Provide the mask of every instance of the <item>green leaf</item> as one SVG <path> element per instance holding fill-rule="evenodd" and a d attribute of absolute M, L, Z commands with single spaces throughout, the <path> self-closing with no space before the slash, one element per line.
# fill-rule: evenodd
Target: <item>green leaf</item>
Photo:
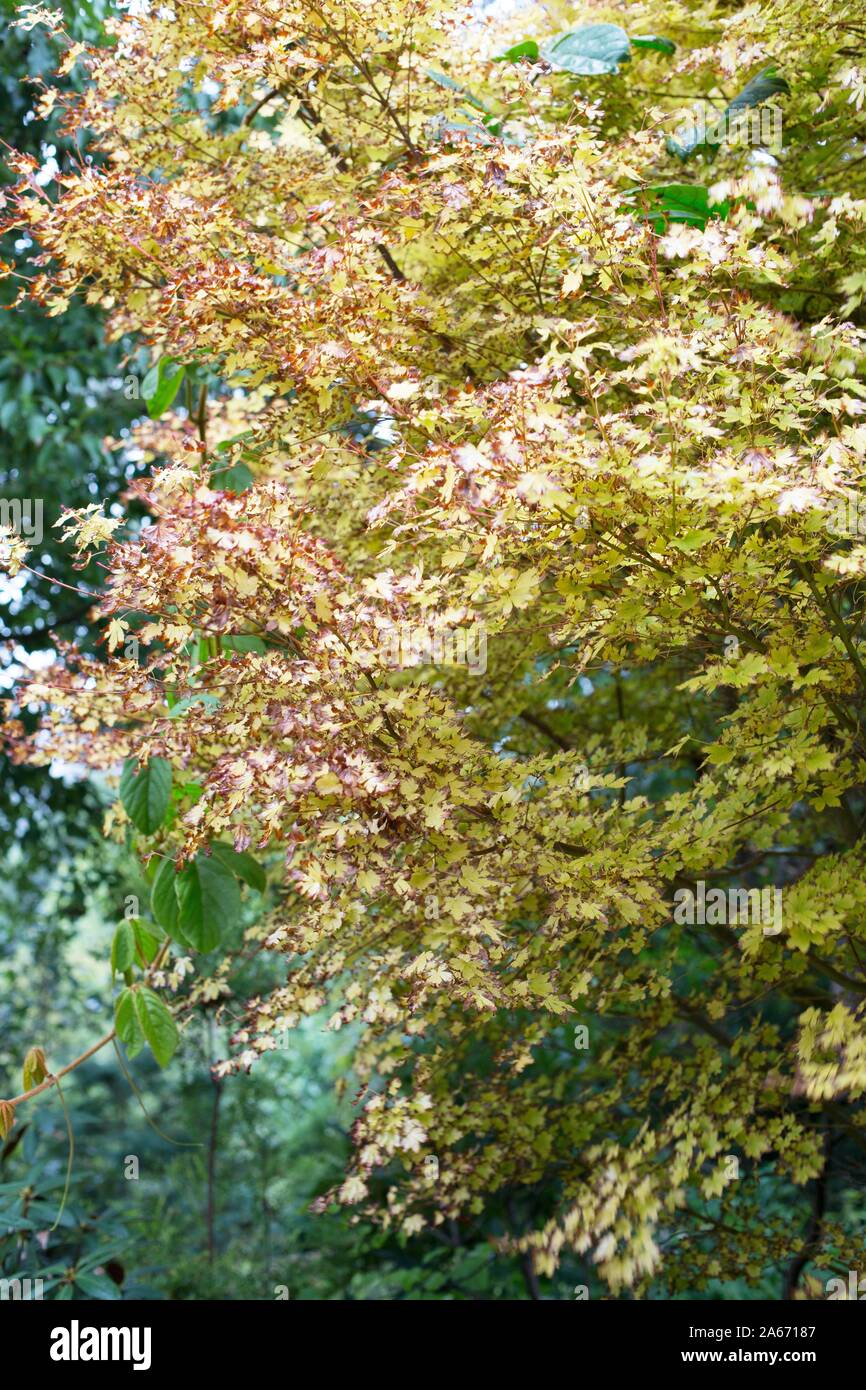
<path fill-rule="evenodd" d="M 118 925 L 113 938 L 111 950 L 111 963 L 112 971 L 121 974 L 132 966 L 135 958 L 135 936 L 131 921 L 125 920 Z"/>
<path fill-rule="evenodd" d="M 202 692 L 179 700 L 170 710 L 168 717 L 174 719 L 182 716 L 197 704 L 202 706 L 207 710 L 218 708 L 220 704 L 219 698 L 208 693 Z"/>
<path fill-rule="evenodd" d="M 669 55 L 674 53 L 677 45 L 671 40 L 665 37 L 653 35 L 645 35 L 643 36 L 631 36 L 630 42 L 633 47 L 656 50 Z"/>
<path fill-rule="evenodd" d="M 147 373 L 142 383 L 141 394 L 151 418 L 155 419 L 162 415 L 173 403 L 185 375 L 185 367 L 170 357 L 163 357 Z"/>
<path fill-rule="evenodd" d="M 619 25 L 604 23 L 581 26 L 577 29 L 544 43 L 541 48 L 541 55 L 554 67 L 579 75 L 598 75 L 618 72 L 620 63 L 629 61 L 630 46 L 627 34 Z"/>
<path fill-rule="evenodd" d="M 97 1275 L 91 1272 L 78 1271 L 75 1276 L 75 1287 L 90 1298 L 105 1300 L 116 1300 L 121 1298 L 121 1291 L 108 1275 Z"/>
<path fill-rule="evenodd" d="M 681 221 L 704 227 L 711 216 L 725 217 L 731 208 L 729 202 L 711 203 L 707 186 L 674 184 L 657 186 L 652 191 L 657 194 L 659 205 L 670 221 Z"/>
<path fill-rule="evenodd" d="M 254 430 L 247 430 L 229 439 L 224 440 L 217 444 L 216 448 L 216 452 L 220 454 L 228 452 L 234 446 L 240 442 L 254 438 Z"/>
<path fill-rule="evenodd" d="M 186 797 L 190 798 L 194 803 L 198 801 L 203 794 L 204 789 L 202 785 L 196 782 L 189 782 L 173 787 L 172 798 L 176 801 L 182 800 Z"/>
<path fill-rule="evenodd" d="M 446 74 L 430 69 L 425 69 L 426 75 L 439 85 L 454 91 L 461 95 L 468 103 L 478 109 L 486 112 L 488 109 L 482 101 L 473 95 L 470 91 Z"/>
<path fill-rule="evenodd" d="M 140 1052 L 144 1044 L 144 1036 L 137 1017 L 134 1005 L 134 992 L 127 987 L 119 994 L 115 1007 L 115 1027 L 118 1038 L 124 1043 L 129 1057 L 132 1058 Z"/>
<path fill-rule="evenodd" d="M 517 62 L 524 58 L 534 61 L 539 58 L 539 46 L 536 40 L 528 39 L 510 48 L 503 54 L 495 57 L 494 61 L 501 62 Z"/>
<path fill-rule="evenodd" d="M 154 917 L 161 927 L 170 935 L 174 935 L 177 929 L 179 908 L 175 885 L 176 875 L 174 861 L 166 858 L 162 860 L 155 876 L 151 890 L 151 909 Z"/>
<path fill-rule="evenodd" d="M 132 926 L 136 944 L 145 960 L 149 964 L 153 961 L 165 936 L 163 929 L 152 924 L 145 924 L 137 920 Z"/>
<path fill-rule="evenodd" d="M 145 986 L 134 991 L 133 997 L 136 1017 L 144 1037 L 160 1067 L 165 1067 L 171 1059 L 177 1047 L 179 1039 L 177 1026 L 171 1013 L 161 998 L 153 991 Z"/>
<path fill-rule="evenodd" d="M 692 529 L 671 540 L 670 545 L 685 554 L 690 554 L 698 550 L 715 539 L 716 533 L 711 529 L 706 528 L 702 529 Z"/>
<path fill-rule="evenodd" d="M 706 137 L 706 129 L 697 121 L 685 139 L 679 140 L 674 137 L 669 137 L 666 142 L 667 150 L 685 162 L 694 154 L 701 150 L 706 148 L 709 142 Z"/>
<path fill-rule="evenodd" d="M 237 852 L 229 845 L 216 841 L 211 847 L 212 855 L 232 873 L 258 892 L 264 892 L 267 882 L 265 872 L 253 857 L 246 852 Z"/>
<path fill-rule="evenodd" d="M 162 823 L 169 805 L 172 777 L 171 765 L 163 758 L 155 756 L 138 772 L 135 759 L 128 759 L 125 763 L 120 783 L 120 797 L 126 811 L 137 828 L 145 834 L 152 834 Z"/>
<path fill-rule="evenodd" d="M 737 111 L 758 105 L 779 93 L 789 93 L 790 89 L 786 80 L 776 74 L 775 65 L 769 65 L 758 74 L 734 97 L 725 110 L 723 118 L 728 118 Z"/>
<path fill-rule="evenodd" d="M 426 69 L 424 74 L 439 85 L 458 92 L 462 92 L 462 86 L 449 76 L 432 69 Z"/>
<path fill-rule="evenodd" d="M 211 470 L 208 481 L 211 489 L 236 493 L 240 494 L 248 489 L 254 483 L 254 477 L 247 465 L 241 462 L 235 464 Z"/>
<path fill-rule="evenodd" d="M 189 947 L 200 952 L 210 951 L 219 944 L 225 931 L 237 921 L 240 913 L 240 896 L 237 882 L 232 873 L 219 861 L 200 854 L 177 877 L 176 888 L 179 910 L 176 935 Z"/>
<path fill-rule="evenodd" d="M 47 1066 L 43 1049 L 39 1047 L 34 1047 L 29 1050 L 25 1057 L 22 1071 L 23 1089 L 26 1092 L 41 1084 L 47 1075 Z"/>
<path fill-rule="evenodd" d="M 220 641 L 221 647 L 225 650 L 243 652 L 252 652 L 261 654 L 267 651 L 266 643 L 259 636 L 243 634 L 221 636 Z"/>
<path fill-rule="evenodd" d="M 672 137 L 667 140 L 667 149 L 685 162 L 695 153 L 703 150 L 711 159 L 724 139 L 736 128 L 738 114 L 751 107 L 759 105 L 780 92 L 788 93 L 790 89 L 786 80 L 776 74 L 775 65 L 769 65 L 758 74 L 736 95 L 716 121 L 709 124 L 698 118 L 682 140 Z"/>
<path fill-rule="evenodd" d="M 669 222 L 681 222 L 703 229 L 711 217 L 725 218 L 730 210 L 730 202 L 710 203 L 708 190 L 704 185 L 681 184 L 652 185 L 644 190 L 635 190 L 628 195 L 630 203 L 634 206 L 638 216 L 653 222 L 656 232 L 662 232 Z"/>

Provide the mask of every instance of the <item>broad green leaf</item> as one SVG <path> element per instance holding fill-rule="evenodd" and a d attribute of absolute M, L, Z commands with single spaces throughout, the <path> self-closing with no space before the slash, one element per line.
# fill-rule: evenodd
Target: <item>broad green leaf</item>
<path fill-rule="evenodd" d="M 134 1005 L 134 991 L 126 987 L 118 996 L 115 1007 L 115 1027 L 118 1038 L 123 1042 L 128 1054 L 131 1059 L 140 1052 L 144 1044 L 144 1036 L 137 1017 Z"/>
<path fill-rule="evenodd" d="M 211 847 L 212 855 L 232 873 L 258 892 L 263 892 L 266 887 L 266 876 L 264 870 L 248 852 L 236 852 L 233 847 L 217 841 Z"/>
<path fill-rule="evenodd" d="M 169 803 L 172 778 L 171 765 L 161 757 L 155 756 L 138 771 L 135 759 L 128 759 L 125 763 L 120 783 L 120 797 L 126 811 L 137 828 L 145 834 L 153 834 L 163 822 Z"/>
<path fill-rule="evenodd" d="M 442 120 L 438 127 L 438 138 L 446 142 L 450 135 L 457 136 L 471 144 L 490 144 L 489 133 L 485 126 L 465 120 L 455 119 L 457 120 Z"/>
<path fill-rule="evenodd" d="M 75 1275 L 75 1288 L 79 1290 L 89 1298 L 105 1300 L 116 1300 L 121 1298 L 121 1290 L 108 1275 L 97 1275 L 91 1272 L 79 1271 Z"/>
<path fill-rule="evenodd" d="M 779 93 L 790 93 L 790 88 L 786 80 L 776 73 L 775 65 L 769 65 L 752 79 L 747 84 L 730 102 L 724 114 L 728 119 L 737 111 L 758 105 Z"/>
<path fill-rule="evenodd" d="M 441 73 L 431 69 L 426 69 L 426 75 L 437 84 L 459 92 L 463 91 L 460 84 L 446 74 Z"/>
<path fill-rule="evenodd" d="M 510 48 L 504 53 L 496 57 L 493 61 L 502 62 L 515 62 L 525 58 L 535 61 L 539 56 L 539 46 L 536 40 L 528 39 Z"/>
<path fill-rule="evenodd" d="M 544 43 L 541 47 L 541 55 L 554 67 L 579 75 L 591 76 L 618 72 L 620 63 L 629 61 L 630 51 L 629 39 L 624 29 L 614 24 L 601 23 L 586 25 Z"/>
<path fill-rule="evenodd" d="M 179 907 L 175 886 L 176 874 L 173 860 L 166 858 L 161 861 L 151 888 L 151 909 L 154 917 L 159 924 L 168 934 L 173 936 L 177 929 Z"/>
<path fill-rule="evenodd" d="M 189 947 L 201 952 L 211 951 L 219 944 L 225 931 L 238 920 L 240 909 L 240 895 L 237 882 L 232 873 L 219 861 L 201 854 L 177 876 L 176 888 L 179 910 L 176 934 Z"/>
<path fill-rule="evenodd" d="M 132 925 L 136 944 L 141 953 L 148 964 L 152 962 L 158 951 L 165 934 L 161 928 L 153 924 L 137 921 Z"/>
<path fill-rule="evenodd" d="M 153 991 L 145 986 L 134 991 L 133 998 L 136 1017 L 144 1037 L 160 1067 L 165 1067 L 171 1059 L 178 1045 L 178 1031 L 174 1018 L 163 1000 Z"/>
<path fill-rule="evenodd" d="M 254 434 L 254 430 L 247 430 L 229 439 L 224 440 L 217 444 L 216 448 L 216 452 L 220 454 L 228 452 L 235 445 L 243 441 L 253 438 Z"/>
<path fill-rule="evenodd" d="M 480 110 L 487 111 L 488 107 L 463 86 L 446 74 L 427 68 L 426 75 L 439 85 L 455 91 L 473 106 Z"/>
<path fill-rule="evenodd" d="M 211 470 L 208 480 L 209 486 L 214 490 L 231 492 L 240 494 L 247 490 L 254 483 L 254 477 L 247 465 L 241 462 Z"/>
<path fill-rule="evenodd" d="M 711 217 L 725 218 L 730 210 L 730 202 L 710 203 L 708 189 L 703 185 L 679 184 L 653 185 L 644 190 L 636 190 L 627 196 L 639 217 L 652 222 L 657 232 L 662 232 L 668 223 L 681 222 L 703 229 Z"/>
<path fill-rule="evenodd" d="M 243 634 L 221 636 L 220 641 L 221 647 L 225 650 L 243 652 L 264 653 L 267 649 L 266 643 L 259 636 Z"/>
<path fill-rule="evenodd" d="M 674 53 L 677 45 L 671 40 L 665 37 L 653 35 L 643 35 L 641 36 L 631 36 L 630 40 L 632 47 L 656 50 L 669 55 Z"/>
<path fill-rule="evenodd" d="M 696 119 L 694 125 L 687 129 L 682 139 L 670 138 L 667 142 L 668 150 L 684 161 L 694 154 L 702 151 L 712 158 L 720 145 L 737 125 L 737 116 L 749 108 L 759 105 L 778 93 L 788 93 L 790 89 L 787 81 L 776 73 L 774 65 L 769 65 L 753 78 L 731 101 L 718 119 L 707 122 L 702 118 Z"/>
<path fill-rule="evenodd" d="M 170 357 L 163 357 L 147 373 L 142 383 L 141 392 L 151 418 L 158 418 L 170 407 L 174 400 L 185 375 L 185 367 Z"/>
<path fill-rule="evenodd" d="M 118 926 L 114 934 L 111 950 L 111 966 L 113 972 L 122 973 L 131 967 L 135 958 L 135 936 L 131 921 L 124 920 Z"/>
<path fill-rule="evenodd" d="M 708 142 L 706 127 L 696 120 L 693 126 L 688 128 L 682 139 L 674 137 L 669 137 L 666 142 L 666 148 L 685 163 L 693 154 L 707 148 Z"/>
<path fill-rule="evenodd" d="M 219 698 L 203 691 L 202 693 L 186 697 L 180 700 L 170 709 L 168 717 L 172 719 L 181 717 L 198 704 L 208 710 L 218 708 L 220 704 Z"/>
<path fill-rule="evenodd" d="M 710 203 L 708 189 L 701 185 L 676 184 L 664 186 L 657 186 L 652 190 L 657 196 L 660 207 L 666 213 L 669 220 L 689 222 L 703 226 L 713 216 L 724 218 L 730 209 L 729 202 Z"/>
<path fill-rule="evenodd" d="M 173 787 L 172 796 L 174 800 L 178 801 L 188 797 L 195 803 L 199 800 L 203 793 L 203 789 L 202 785 L 196 782 L 189 782 Z"/>

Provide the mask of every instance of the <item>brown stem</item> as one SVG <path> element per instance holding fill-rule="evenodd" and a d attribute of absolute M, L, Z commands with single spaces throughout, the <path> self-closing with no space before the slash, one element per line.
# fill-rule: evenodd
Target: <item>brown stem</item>
<path fill-rule="evenodd" d="M 829 1179 L 832 1147 L 832 1140 L 829 1132 L 825 1135 L 824 1146 L 824 1163 L 820 1173 L 814 1181 L 812 1192 L 812 1208 L 806 1232 L 804 1244 L 787 1269 L 784 1283 L 783 1296 L 784 1300 L 793 1300 L 800 1277 L 809 1260 L 817 1253 L 820 1243 L 827 1203 L 827 1191 Z"/>
<path fill-rule="evenodd" d="M 37 1086 L 11 1099 L 9 1103 L 14 1106 L 33 1097 L 54 1085 L 57 1079 L 67 1074 L 79 1066 L 112 1040 L 116 1034 L 113 1028 L 83 1053 Z"/>
<path fill-rule="evenodd" d="M 299 114 L 303 122 L 316 136 L 333 159 L 339 171 L 344 174 L 349 171 L 349 165 L 342 153 L 339 146 L 309 101 L 298 93 L 289 88 L 299 100 Z M 381 243 L 377 243 L 376 248 L 394 279 L 402 283 L 406 283 L 406 277 L 395 261 L 387 247 Z"/>
<path fill-rule="evenodd" d="M 248 126 L 263 107 L 276 96 L 281 95 L 284 90 L 282 87 L 274 87 L 267 92 L 246 112 L 241 122 L 241 126 Z"/>
<path fill-rule="evenodd" d="M 406 277 L 394 260 L 388 248 L 383 243 L 377 243 L 376 248 L 386 265 L 393 278 L 400 282 L 406 282 Z"/>
<path fill-rule="evenodd" d="M 525 723 L 529 725 L 547 737 L 563 751 L 571 751 L 574 745 L 565 737 L 554 730 L 542 717 L 529 710 L 520 712 L 519 718 Z"/>
<path fill-rule="evenodd" d="M 206 446 L 207 405 L 208 397 L 207 385 L 202 385 L 200 389 L 197 410 L 196 423 L 200 440 L 203 446 Z"/>
<path fill-rule="evenodd" d="M 531 1254 L 527 1252 L 522 1255 L 520 1260 L 521 1270 L 529 1296 L 534 1301 L 541 1301 L 542 1297 L 538 1278 L 535 1272 Z"/>
<path fill-rule="evenodd" d="M 529 1297 L 534 1301 L 541 1301 L 542 1297 L 538 1278 L 534 1268 L 532 1255 L 530 1251 L 524 1251 L 519 1256 L 519 1264 Z M 516 1234 L 518 1223 L 513 1199 L 509 1198 L 506 1205 L 509 1222 L 512 1228 L 512 1235 Z"/>

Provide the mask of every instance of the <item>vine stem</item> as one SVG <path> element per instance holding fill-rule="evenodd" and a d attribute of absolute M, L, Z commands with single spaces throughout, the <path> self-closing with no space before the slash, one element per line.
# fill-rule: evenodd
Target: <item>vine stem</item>
<path fill-rule="evenodd" d="M 160 1138 L 175 1146 L 184 1147 L 202 1147 L 198 1141 L 175 1141 L 163 1131 L 159 1127 L 147 1112 L 142 1096 L 124 1060 L 117 1037 L 114 1037 L 114 1046 L 118 1061 L 125 1078 L 137 1101 L 148 1124 Z"/>
<path fill-rule="evenodd" d="M 70 1114 L 60 1084 L 59 1079 L 56 1075 L 53 1079 L 61 1102 L 66 1123 L 69 1146 L 65 1184 L 61 1201 L 57 1216 L 50 1230 L 54 1231 L 60 1223 L 66 1204 L 69 1192 L 75 1151 L 74 1134 Z"/>

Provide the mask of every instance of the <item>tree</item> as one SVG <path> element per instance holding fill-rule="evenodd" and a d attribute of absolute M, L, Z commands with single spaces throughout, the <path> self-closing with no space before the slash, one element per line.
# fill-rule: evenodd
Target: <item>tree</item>
<path fill-rule="evenodd" d="M 117 1035 L 168 1064 L 190 1012 L 218 997 L 240 940 L 241 885 L 276 899 L 247 938 L 286 959 L 286 981 L 251 1001 L 218 1077 L 251 1067 L 281 1032 L 320 1010 L 359 1033 L 354 1066 L 368 1090 L 349 1171 L 330 1199 L 403 1234 L 486 1232 L 521 1259 L 530 1296 L 572 1251 L 616 1294 L 774 1276 L 776 1296 L 822 1288 L 809 1266 L 847 1269 L 858 1247 L 843 1188 L 864 1141 L 863 647 L 860 488 L 863 455 L 864 134 L 856 23 L 839 3 L 702 8 L 700 27 L 681 6 L 612 7 L 552 34 L 538 14 L 497 28 L 439 0 L 386 0 L 385 5 L 241 0 L 217 11 L 190 2 L 112 21 L 109 48 L 69 47 L 62 68 L 84 62 L 91 79 L 79 97 L 43 97 L 96 135 L 103 160 L 61 177 L 61 198 L 46 199 L 24 154 L 10 221 L 41 247 L 27 293 L 61 315 L 79 292 L 105 309 L 110 332 L 139 334 L 159 358 L 142 389 L 152 420 L 135 438 L 168 462 L 130 489 L 152 524 L 129 526 L 93 505 L 66 515 L 79 560 L 98 557 L 108 659 L 64 647 L 55 666 L 21 685 L 17 703 L 45 709 L 36 734 L 12 716 L 6 734 L 17 761 L 75 760 L 123 777 L 107 833 L 134 841 L 152 884 L 151 916 L 117 928 Z M 189 983 L 177 962 L 190 952 L 212 972 Z M 780 1198 L 791 1187 L 804 1193 L 798 1225 Z M 8 1126 L 27 1096 L 5 1103 Z"/>

